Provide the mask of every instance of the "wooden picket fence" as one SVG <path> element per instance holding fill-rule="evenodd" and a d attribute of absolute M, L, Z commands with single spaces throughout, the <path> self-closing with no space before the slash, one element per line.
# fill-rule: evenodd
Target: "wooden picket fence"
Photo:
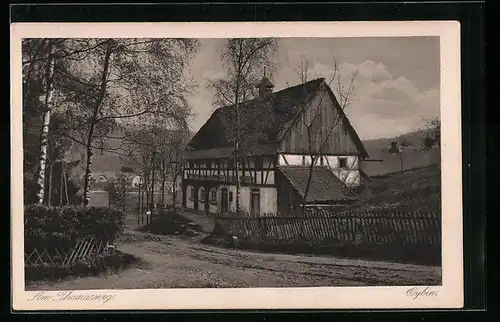
<path fill-rule="evenodd" d="M 57 247 L 50 249 L 45 248 L 43 249 L 32 249 L 25 252 L 25 265 L 29 266 L 44 265 L 53 265 L 61 267 L 69 267 L 79 261 L 94 258 L 103 253 L 109 246 L 109 241 L 97 239 L 92 236 L 86 236 L 78 241 L 74 246 L 66 249 Z"/>
<path fill-rule="evenodd" d="M 214 219 L 225 234 L 237 237 L 241 240 L 247 240 L 262 241 L 268 239 L 276 241 L 287 241 L 299 239 L 304 242 L 315 244 L 334 241 L 339 242 L 345 242 L 357 245 L 387 245 L 396 243 L 441 246 L 441 214 L 433 212 L 365 211 L 358 212 L 310 211 L 303 214 L 273 213 L 260 214 L 256 217 L 251 214 L 219 216 Z"/>

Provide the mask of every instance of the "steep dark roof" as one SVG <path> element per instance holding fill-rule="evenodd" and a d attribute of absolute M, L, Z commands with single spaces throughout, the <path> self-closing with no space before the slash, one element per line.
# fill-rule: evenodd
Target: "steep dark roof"
<path fill-rule="evenodd" d="M 357 200 L 357 196 L 349 189 L 328 169 L 324 167 L 315 167 L 312 173 L 311 182 L 306 201 L 306 203 L 319 203 L 345 201 L 352 201 Z M 277 168 L 286 178 L 295 190 L 299 193 L 302 198 L 304 197 L 310 170 L 309 166 L 285 166 Z"/>
<path fill-rule="evenodd" d="M 256 98 L 239 104 L 240 132 L 240 149 L 245 150 L 245 141 L 249 142 L 248 146 L 273 146 L 277 148 L 279 142 L 290 128 L 299 113 L 298 106 L 307 104 L 315 96 L 322 84 L 326 85 L 323 77 L 272 93 L 263 98 Z M 188 145 L 192 151 L 210 149 L 214 149 L 231 147 L 234 143 L 235 133 L 233 126 L 236 115 L 235 105 L 217 108 L 207 121 L 194 136 Z M 341 112 L 348 131 L 352 136 L 362 156 L 368 156 L 361 141 L 345 115 Z M 333 100 L 338 104 L 335 97 L 327 85 Z"/>

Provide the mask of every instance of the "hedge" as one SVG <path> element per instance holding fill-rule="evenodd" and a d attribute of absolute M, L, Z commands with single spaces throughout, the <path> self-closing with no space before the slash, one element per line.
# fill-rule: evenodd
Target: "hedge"
<path fill-rule="evenodd" d="M 25 267 L 25 280 L 29 282 L 41 280 L 52 280 L 63 279 L 72 276 L 82 277 L 96 275 L 108 271 L 118 271 L 126 268 L 131 265 L 139 263 L 140 259 L 132 255 L 116 251 L 111 252 L 104 252 L 91 260 L 78 261 L 70 266 L 62 266 L 54 264 L 46 264 L 48 263 L 26 266 Z"/>
<path fill-rule="evenodd" d="M 58 207 L 52 207 L 41 205 L 26 205 L 24 211 L 25 251 L 36 249 L 67 248 L 74 246 L 76 241 L 89 235 L 101 240 L 107 240 L 112 241 L 124 230 L 124 213 L 114 208 L 100 207 L 72 206 Z"/>

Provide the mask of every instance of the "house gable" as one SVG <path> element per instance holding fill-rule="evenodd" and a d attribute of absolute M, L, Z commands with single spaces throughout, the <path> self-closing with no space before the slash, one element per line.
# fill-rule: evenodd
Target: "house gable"
<path fill-rule="evenodd" d="M 339 155 L 357 155 L 363 158 L 368 157 L 368 154 L 355 130 L 350 123 L 347 117 L 340 107 L 333 93 L 327 84 L 323 82 L 320 88 L 312 98 L 304 110 L 298 114 L 285 132 L 281 144 L 281 152 L 302 154 L 303 153 L 309 153 L 309 146 L 313 152 L 317 152 L 321 148 L 322 154 Z"/>

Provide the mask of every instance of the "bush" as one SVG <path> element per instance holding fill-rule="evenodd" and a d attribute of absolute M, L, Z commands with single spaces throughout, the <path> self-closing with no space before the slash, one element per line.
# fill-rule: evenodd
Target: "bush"
<path fill-rule="evenodd" d="M 73 247 L 78 240 L 87 236 L 92 236 L 98 239 L 112 241 L 124 230 L 124 214 L 119 210 L 111 208 L 103 207 L 67 206 L 63 207 L 52 207 L 41 205 L 26 205 L 24 211 L 25 250 L 63 248 Z"/>

